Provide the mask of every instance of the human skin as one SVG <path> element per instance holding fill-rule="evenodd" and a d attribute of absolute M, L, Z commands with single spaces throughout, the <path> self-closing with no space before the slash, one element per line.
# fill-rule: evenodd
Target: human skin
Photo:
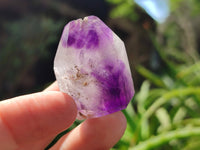
<path fill-rule="evenodd" d="M 43 149 L 54 139 L 56 135 L 70 127 L 75 120 L 77 115 L 77 109 L 76 105 L 71 97 L 64 93 L 60 92 L 56 82 L 55 82 L 44 91 L 32 94 L 17 97 L 6 100 L 0 102 L 0 149 L 7 150 L 38 150 Z M 113 147 L 122 136 L 126 128 L 126 119 L 122 112 L 117 112 L 112 114 L 98 118 L 88 119 L 75 128 L 60 139 L 50 150 L 56 150 L 60 149 L 65 150 L 107 150 Z"/>

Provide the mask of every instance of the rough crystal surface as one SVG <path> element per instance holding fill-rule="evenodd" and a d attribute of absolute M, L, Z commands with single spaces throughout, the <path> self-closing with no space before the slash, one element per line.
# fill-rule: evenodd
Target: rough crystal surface
<path fill-rule="evenodd" d="M 127 56 L 124 44 L 122 40 L 96 16 L 90 16 L 83 19 L 74 20 L 70 22 L 65 26 L 54 61 L 54 70 L 59 87 L 61 91 L 71 96 L 75 100 L 79 112 L 77 117 L 78 119 L 99 117 L 105 115 L 124 109 L 125 109 L 132 98 L 134 94 L 134 88 Z"/>

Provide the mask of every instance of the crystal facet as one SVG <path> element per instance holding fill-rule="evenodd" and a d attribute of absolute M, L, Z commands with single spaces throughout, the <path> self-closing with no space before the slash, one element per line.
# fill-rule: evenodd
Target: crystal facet
<path fill-rule="evenodd" d="M 125 109 L 132 98 L 134 94 L 134 90 L 133 83 L 125 47 L 123 41 L 96 16 L 90 16 L 84 18 L 69 22 L 65 27 L 60 41 L 54 62 L 54 70 L 59 87 L 61 91 L 71 96 L 75 101 L 79 112 L 77 117 L 78 119 L 99 117 L 108 114 Z"/>

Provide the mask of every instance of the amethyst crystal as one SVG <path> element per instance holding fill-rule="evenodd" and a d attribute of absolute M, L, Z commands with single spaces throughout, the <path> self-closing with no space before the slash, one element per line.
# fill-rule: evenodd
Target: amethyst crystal
<path fill-rule="evenodd" d="M 134 94 L 134 89 L 130 69 L 124 44 L 116 34 L 110 29 L 97 17 L 93 16 L 89 16 L 84 18 L 69 22 L 65 27 L 60 41 L 54 62 L 54 69 L 60 90 L 69 95 L 75 100 L 79 112 L 77 117 L 78 119 L 99 117 L 105 115 L 124 109 L 125 109 L 132 98 Z"/>

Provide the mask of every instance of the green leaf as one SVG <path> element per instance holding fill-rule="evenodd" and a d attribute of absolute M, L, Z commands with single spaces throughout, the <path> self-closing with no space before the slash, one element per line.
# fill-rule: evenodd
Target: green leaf
<path fill-rule="evenodd" d="M 118 5 L 111 10 L 110 15 L 111 18 L 120 18 L 118 17 L 124 18 L 122 17 L 128 18 L 134 21 L 137 20 L 138 16 L 137 15 L 134 11 L 134 6 L 129 3 L 123 2 L 125 3 L 123 3 L 119 5 Z"/>
<path fill-rule="evenodd" d="M 152 104 L 145 113 L 145 114 L 147 117 L 147 118 L 151 116 L 160 106 L 168 102 L 172 98 L 182 96 L 180 97 L 191 95 L 191 94 L 200 95 L 200 87 L 186 87 L 188 88 L 176 89 L 172 90 L 169 92 L 168 92 L 155 101 L 156 102 Z"/>
<path fill-rule="evenodd" d="M 180 107 L 176 113 L 173 119 L 173 123 L 178 122 L 182 120 L 183 120 L 187 113 L 186 109 L 184 107 Z"/>
<path fill-rule="evenodd" d="M 155 136 L 153 136 L 147 140 L 143 142 L 141 142 L 137 145 L 129 149 L 130 150 L 145 150 L 154 149 L 161 145 L 162 145 L 175 139 L 191 137 L 192 136 L 200 136 L 200 127 L 192 128 L 190 128 L 186 127 L 186 128 L 174 130 L 169 132 L 163 133 L 159 135 Z"/>
<path fill-rule="evenodd" d="M 145 110 L 145 105 L 144 104 L 148 97 L 150 88 L 150 84 L 149 81 L 144 81 L 142 84 L 140 91 L 137 93 L 135 97 L 138 104 L 138 110 L 140 114 L 143 114 Z"/>
<path fill-rule="evenodd" d="M 160 123 L 160 127 L 158 128 L 158 132 L 162 132 L 169 128 L 171 125 L 171 120 L 169 115 L 166 109 L 162 107 L 163 108 L 159 108 L 156 112 L 156 116 Z"/>
<path fill-rule="evenodd" d="M 140 131 L 141 129 L 140 134 L 141 134 L 140 137 L 141 135 L 141 140 L 144 140 L 149 138 L 150 134 L 150 130 L 149 127 L 150 129 L 149 122 L 146 117 L 142 117 L 141 122 L 141 126 Z"/>
<path fill-rule="evenodd" d="M 200 70 L 200 62 L 196 62 L 195 64 L 188 66 L 184 67 L 177 75 L 177 78 L 183 78 L 189 76 L 189 75 L 194 73 L 198 70 Z"/>
<path fill-rule="evenodd" d="M 139 65 L 140 66 L 136 66 L 138 67 L 136 68 L 138 72 L 146 78 L 150 80 L 153 84 L 158 86 L 159 87 L 167 88 L 166 87 L 166 86 L 164 82 L 160 79 L 160 77 L 150 71 L 143 67 Z"/>

